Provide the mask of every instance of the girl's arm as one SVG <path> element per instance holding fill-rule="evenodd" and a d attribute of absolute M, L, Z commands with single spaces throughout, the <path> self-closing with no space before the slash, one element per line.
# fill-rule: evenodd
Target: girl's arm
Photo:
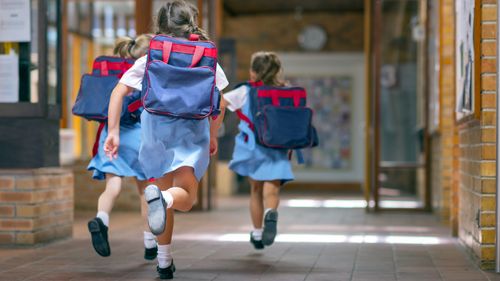
<path fill-rule="evenodd" d="M 220 113 L 215 120 L 211 119 L 210 124 L 210 155 L 212 156 L 216 154 L 218 150 L 218 142 L 217 137 L 218 131 L 224 119 L 225 111 L 227 104 L 227 103 L 223 97 L 222 93 L 221 92 L 222 97 L 220 105 Z"/>
<path fill-rule="evenodd" d="M 133 88 L 127 86 L 119 82 L 113 90 L 110 100 L 108 110 L 108 135 L 105 141 L 104 146 L 104 150 L 107 156 L 111 159 L 116 159 L 119 145 L 119 137 L 120 119 L 123 102 L 124 97 L 132 92 Z"/>

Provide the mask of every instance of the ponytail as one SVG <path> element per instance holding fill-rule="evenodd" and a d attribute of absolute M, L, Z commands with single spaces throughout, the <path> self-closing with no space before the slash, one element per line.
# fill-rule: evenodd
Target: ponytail
<path fill-rule="evenodd" d="M 116 40 L 115 45 L 113 52 L 114 54 L 119 56 L 122 57 L 127 58 L 131 57 L 130 52 L 131 47 L 135 44 L 135 40 L 129 37 L 121 37 Z"/>
<path fill-rule="evenodd" d="M 150 40 L 152 39 L 152 35 L 148 34 L 143 34 L 134 39 L 128 37 L 124 37 L 118 38 L 115 44 L 114 50 L 114 54 L 124 58 L 128 58 L 137 59 L 141 57 L 147 53 L 149 45 Z"/>
<path fill-rule="evenodd" d="M 158 12 L 156 23 L 156 33 L 169 35 L 175 37 L 189 38 L 189 34 L 194 34 L 199 35 L 201 40 L 210 40 L 207 32 L 202 29 L 197 25 L 198 15 L 198 10 L 194 5 L 183 0 L 176 0 L 168 2 L 162 6 Z"/>
<path fill-rule="evenodd" d="M 257 81 L 262 81 L 265 85 L 278 86 L 285 86 L 286 83 L 281 79 L 282 71 L 281 60 L 280 62 L 279 58 L 276 53 L 272 52 L 267 52 L 261 51 L 253 54 L 251 58 L 251 70 L 255 73 L 257 77 Z"/>

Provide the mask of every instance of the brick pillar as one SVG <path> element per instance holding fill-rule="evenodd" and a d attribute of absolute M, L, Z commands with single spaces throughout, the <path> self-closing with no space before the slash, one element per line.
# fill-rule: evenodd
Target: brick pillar
<path fill-rule="evenodd" d="M 496 172 L 495 168 L 496 152 L 495 136 L 496 116 L 496 48 L 497 44 L 496 35 L 497 16 L 496 11 L 496 0 L 482 0 L 476 2 L 477 11 L 475 17 L 481 21 L 474 36 L 479 36 L 479 43 L 475 51 L 479 55 L 475 62 L 479 67 L 474 68 L 475 84 L 474 93 L 481 95 L 475 99 L 478 104 L 477 112 L 478 116 L 461 122 L 459 126 L 460 169 L 459 200 L 459 237 L 483 269 L 494 269 L 495 255 L 495 188 Z"/>
<path fill-rule="evenodd" d="M 32 245 L 47 242 L 72 236 L 73 218 L 73 175 L 71 171 L 58 168 L 42 168 L 40 169 L 12 170 L 0 170 L 0 245 Z"/>
<path fill-rule="evenodd" d="M 451 231 L 454 236 L 458 236 L 458 184 L 457 180 L 458 176 L 458 133 L 457 126 L 455 122 L 455 80 L 454 71 L 455 43 L 454 30 L 455 26 L 454 11 L 454 0 L 440 0 L 440 46 L 439 57 L 440 69 L 439 78 L 440 110 L 440 120 L 439 133 L 432 136 L 432 171 L 433 207 L 438 216 L 445 222 L 451 226 Z"/>

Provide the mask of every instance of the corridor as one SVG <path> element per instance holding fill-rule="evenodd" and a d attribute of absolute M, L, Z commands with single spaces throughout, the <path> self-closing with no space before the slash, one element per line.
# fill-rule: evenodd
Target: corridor
<path fill-rule="evenodd" d="M 202 213 L 194 212 L 177 216 L 173 255 L 177 270 L 174 280 L 218 280 L 234 281 L 255 280 L 292 281 L 296 280 L 353 281 L 375 280 L 384 281 L 398 280 L 417 281 L 451 280 L 455 281 L 500 280 L 493 274 L 482 272 L 468 258 L 463 247 L 449 235 L 446 227 L 441 225 L 432 214 L 414 212 L 370 214 L 364 213 L 362 198 L 344 197 L 309 197 L 285 195 L 280 208 L 279 235 L 275 244 L 263 251 L 255 251 L 248 242 L 249 222 L 246 197 L 221 198 L 215 211 Z M 141 226 L 142 222 L 138 213 L 116 212 L 111 215 L 110 228 L 111 258 L 102 258 L 96 255 L 91 247 L 86 225 L 87 220 L 95 214 L 88 212 L 77 212 L 75 216 L 74 235 L 72 239 L 33 249 L 9 249 L 0 251 L 0 280 L 35 280 L 39 281 L 96 280 L 108 281 L 115 280 L 156 280 L 155 263 L 143 260 Z"/>

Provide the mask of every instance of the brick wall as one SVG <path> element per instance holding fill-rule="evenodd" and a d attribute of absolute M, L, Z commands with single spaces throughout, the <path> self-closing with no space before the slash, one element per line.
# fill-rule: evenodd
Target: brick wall
<path fill-rule="evenodd" d="M 105 181 L 92 180 L 92 172 L 86 170 L 89 161 L 78 161 L 72 168 L 75 179 L 75 208 L 78 210 L 97 210 L 97 202 L 100 195 L 105 190 Z M 122 190 L 119 197 L 115 202 L 113 210 L 129 210 L 140 211 L 140 202 L 135 180 L 132 178 L 124 178 L 123 183 Z"/>
<path fill-rule="evenodd" d="M 482 268 L 490 268 L 494 267 L 495 251 L 495 230 L 494 226 L 495 206 L 495 128 L 496 111 L 495 107 L 496 85 L 496 59 L 495 55 L 496 43 L 496 0 L 481 0 L 480 50 L 476 50 L 481 53 L 480 66 L 480 81 L 475 81 L 480 84 L 481 106 L 480 119 L 460 124 L 459 133 L 460 162 L 459 209 L 459 237 L 478 260 Z"/>
<path fill-rule="evenodd" d="M 73 210 L 73 176 L 70 171 L 54 168 L 52 169 L 18 170 L 0 170 L 0 245 L 32 245 L 72 236 Z"/>
<path fill-rule="evenodd" d="M 323 51 L 328 52 L 363 52 L 364 24 L 363 13 L 347 12 L 342 14 L 330 13 L 306 13 L 298 20 L 294 14 L 236 16 L 236 17 L 224 16 L 223 37 L 235 38 L 237 51 L 238 71 L 237 76 L 238 80 L 243 81 L 248 79 L 248 72 L 251 54 L 257 51 L 264 50 L 271 50 L 281 52 L 291 52 L 302 51 L 297 43 L 297 39 L 300 32 L 306 25 L 315 24 L 322 26 L 327 33 L 328 39 Z"/>
<path fill-rule="evenodd" d="M 431 165 L 433 209 L 442 220 L 444 222 L 451 225 L 453 235 L 457 235 L 458 198 L 457 194 L 458 184 L 457 180 L 458 168 L 458 159 L 454 156 L 458 155 L 458 135 L 455 120 L 455 97 L 454 60 L 455 52 L 454 29 L 454 1 L 450 0 L 442 0 L 440 8 L 440 64 L 439 83 L 440 105 L 440 125 L 438 134 L 432 135 L 431 150 Z"/>

